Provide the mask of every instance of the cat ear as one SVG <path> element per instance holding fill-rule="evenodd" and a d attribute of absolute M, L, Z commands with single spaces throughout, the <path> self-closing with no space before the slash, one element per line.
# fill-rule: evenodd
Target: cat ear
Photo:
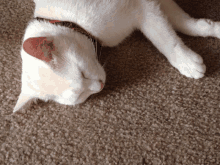
<path fill-rule="evenodd" d="M 52 56 L 51 52 L 55 50 L 55 45 L 54 47 L 53 41 L 52 41 L 46 37 L 36 37 L 32 38 L 28 38 L 28 39 L 24 41 L 23 45 L 23 49 L 30 55 L 41 60 L 46 61 L 44 62 L 49 62 L 53 59 Z"/>
<path fill-rule="evenodd" d="M 29 105 L 30 101 L 31 103 L 34 98 L 32 96 L 25 94 L 21 92 L 21 93 L 17 102 L 14 108 L 13 113 L 19 110 L 23 107 L 27 105 Z"/>

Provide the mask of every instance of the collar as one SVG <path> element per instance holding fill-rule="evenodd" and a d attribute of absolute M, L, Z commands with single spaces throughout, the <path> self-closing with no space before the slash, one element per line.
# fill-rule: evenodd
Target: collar
<path fill-rule="evenodd" d="M 52 20 L 44 18 L 37 17 L 34 19 L 37 19 L 39 21 L 46 21 L 56 25 L 59 25 L 67 27 L 72 29 L 82 34 L 87 36 L 93 43 L 98 56 L 100 55 L 102 46 L 100 41 L 95 37 L 81 27 L 75 23 L 66 21 Z"/>

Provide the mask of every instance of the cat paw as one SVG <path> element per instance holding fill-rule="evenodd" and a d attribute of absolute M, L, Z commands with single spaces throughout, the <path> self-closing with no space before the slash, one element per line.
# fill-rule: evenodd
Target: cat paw
<path fill-rule="evenodd" d="M 206 70 L 206 66 L 204 65 L 202 57 L 191 50 L 189 49 L 186 51 L 180 51 L 171 57 L 171 59 L 169 60 L 172 65 L 179 70 L 179 72 L 187 77 L 197 79 L 202 78 L 204 75 Z"/>
<path fill-rule="evenodd" d="M 214 30 L 214 34 L 213 37 L 218 37 L 216 38 L 220 39 L 220 22 L 215 22 Z"/>

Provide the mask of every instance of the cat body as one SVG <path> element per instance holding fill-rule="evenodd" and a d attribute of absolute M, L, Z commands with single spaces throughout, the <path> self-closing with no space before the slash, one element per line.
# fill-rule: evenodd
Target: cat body
<path fill-rule="evenodd" d="M 205 19 L 196 19 L 192 18 L 187 14 L 172 0 L 52 0 L 35 0 L 35 8 L 34 17 L 46 18 L 52 20 L 56 20 L 72 22 L 77 24 L 101 41 L 102 45 L 111 47 L 119 44 L 136 29 L 141 30 L 146 37 L 154 44 L 159 51 L 165 55 L 171 64 L 181 72 L 185 76 L 197 79 L 203 77 L 206 69 L 201 56 L 189 49 L 176 34 L 174 29 L 188 35 L 205 37 L 211 36 L 220 38 L 220 23 Z M 29 102 L 37 98 L 44 100 L 53 100 L 59 103 L 69 105 L 74 105 L 84 102 L 90 95 L 101 91 L 106 80 L 106 76 L 103 67 L 99 64 L 94 46 L 91 40 L 86 36 L 67 27 L 56 25 L 46 21 L 39 21 L 33 18 L 28 25 L 23 40 L 23 46 L 21 50 L 22 64 L 22 90 L 13 112 L 18 110 Z M 41 44 L 33 46 L 33 41 L 42 41 Z M 41 58 L 36 58 L 40 54 Z"/>

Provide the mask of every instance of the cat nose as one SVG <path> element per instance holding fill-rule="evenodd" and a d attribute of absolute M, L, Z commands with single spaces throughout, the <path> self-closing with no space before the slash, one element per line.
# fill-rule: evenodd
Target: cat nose
<path fill-rule="evenodd" d="M 104 87 L 104 84 L 100 79 L 99 81 L 101 85 L 101 91 Z"/>

